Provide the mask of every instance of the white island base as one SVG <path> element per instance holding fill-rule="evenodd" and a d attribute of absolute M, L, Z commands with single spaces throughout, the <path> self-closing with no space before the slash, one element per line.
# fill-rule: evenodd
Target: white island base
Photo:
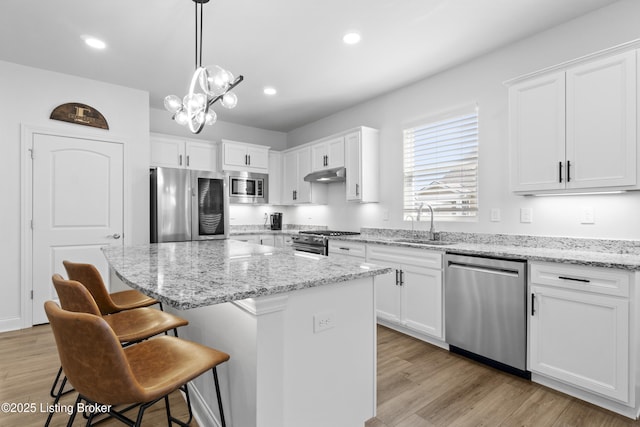
<path fill-rule="evenodd" d="M 375 416 L 376 398 L 376 327 L 373 276 L 316 287 L 187 310 L 166 309 L 189 320 L 189 325 L 180 329 L 180 337 L 204 344 L 229 353 L 232 358 L 218 368 L 225 417 L 228 426 L 243 427 L 360 427 L 370 418 Z M 195 416 L 201 427 L 220 425 L 212 375 L 208 372 L 190 383 L 190 393 Z"/>

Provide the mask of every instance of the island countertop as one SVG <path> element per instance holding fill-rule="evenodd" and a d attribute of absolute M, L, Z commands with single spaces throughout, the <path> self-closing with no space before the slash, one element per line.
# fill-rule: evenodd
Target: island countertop
<path fill-rule="evenodd" d="M 113 247 L 103 247 L 103 252 L 111 268 L 124 283 L 175 308 L 184 310 L 227 302 L 270 295 L 382 274 L 391 272 L 390 268 L 365 263 L 361 261 L 317 256 L 293 251 L 231 240 L 200 241 Z"/>

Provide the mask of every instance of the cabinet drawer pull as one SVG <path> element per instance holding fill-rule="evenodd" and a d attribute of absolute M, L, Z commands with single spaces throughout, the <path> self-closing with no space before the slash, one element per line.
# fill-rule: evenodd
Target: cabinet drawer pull
<path fill-rule="evenodd" d="M 590 280 L 586 279 L 577 278 L 562 276 L 558 276 L 559 279 L 566 280 L 574 281 L 579 282 L 586 283 L 590 283 Z"/>
<path fill-rule="evenodd" d="M 567 182 L 570 182 L 571 178 L 570 171 L 571 164 L 570 161 L 567 161 Z"/>
<path fill-rule="evenodd" d="M 179 155 L 179 165 L 182 166 L 182 155 Z"/>
<path fill-rule="evenodd" d="M 396 269 L 395 271 L 396 275 L 395 284 L 397 287 L 400 283 L 399 276 L 400 271 Z"/>
<path fill-rule="evenodd" d="M 340 250 L 349 251 L 350 249 L 351 248 L 343 247 L 339 247 Z"/>
<path fill-rule="evenodd" d="M 190 157 L 188 154 L 186 157 L 186 166 L 190 166 Z"/>
<path fill-rule="evenodd" d="M 404 284 L 404 274 L 403 270 L 400 270 L 400 286 L 403 286 Z"/>

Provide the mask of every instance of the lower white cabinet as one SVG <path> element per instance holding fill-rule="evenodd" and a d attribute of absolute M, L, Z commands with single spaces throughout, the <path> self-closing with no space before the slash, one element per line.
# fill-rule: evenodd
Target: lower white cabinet
<path fill-rule="evenodd" d="M 276 246 L 276 239 L 278 236 L 271 234 L 248 234 L 246 235 L 240 235 L 232 236 L 231 239 L 240 241 L 245 242 L 271 246 Z"/>
<path fill-rule="evenodd" d="M 420 249 L 404 248 L 381 245 L 367 245 L 367 262 L 389 266 L 395 270 L 390 274 L 376 276 L 374 280 L 376 291 L 376 309 L 378 318 L 389 323 L 439 340 L 443 340 L 443 308 L 442 253 Z"/>
<path fill-rule="evenodd" d="M 358 259 L 364 261 L 366 257 L 366 244 L 359 242 L 354 242 L 339 240 L 329 240 L 328 253 L 329 257 L 344 257 L 352 259 Z"/>
<path fill-rule="evenodd" d="M 238 235 L 230 237 L 230 239 L 239 241 L 244 242 L 259 244 L 261 244 L 260 239 L 260 235 Z"/>
<path fill-rule="evenodd" d="M 558 264 L 532 263 L 530 267 L 529 336 L 529 370 L 572 386 L 629 404 L 631 375 L 630 360 L 630 306 L 629 293 L 630 273 L 616 270 L 574 266 Z"/>

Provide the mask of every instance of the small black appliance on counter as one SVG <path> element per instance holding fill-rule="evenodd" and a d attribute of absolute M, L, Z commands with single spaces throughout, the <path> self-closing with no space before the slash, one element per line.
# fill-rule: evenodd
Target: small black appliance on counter
<path fill-rule="evenodd" d="M 271 213 L 270 218 L 271 230 L 281 230 L 282 228 L 282 213 L 278 212 L 276 212 L 272 214 Z"/>

